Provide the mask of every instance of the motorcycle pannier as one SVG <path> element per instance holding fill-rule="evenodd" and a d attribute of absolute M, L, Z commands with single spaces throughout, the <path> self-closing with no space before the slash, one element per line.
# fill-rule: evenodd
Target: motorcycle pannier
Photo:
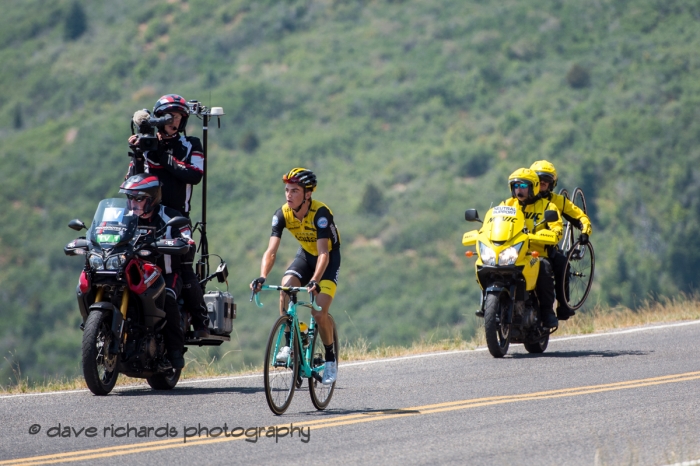
<path fill-rule="evenodd" d="M 229 335 L 232 331 L 232 321 L 236 316 L 236 306 L 232 296 L 229 292 L 211 291 L 204 294 L 204 300 L 207 307 L 208 315 L 210 320 L 209 329 L 213 334 L 222 335 Z"/>

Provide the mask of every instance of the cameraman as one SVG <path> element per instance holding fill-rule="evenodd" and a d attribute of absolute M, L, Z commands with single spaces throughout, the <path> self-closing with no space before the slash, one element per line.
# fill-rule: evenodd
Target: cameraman
<path fill-rule="evenodd" d="M 182 96 L 174 94 L 167 94 L 158 99 L 153 108 L 153 117 L 160 118 L 170 115 L 165 124 L 159 123 L 157 135 L 158 143 L 156 149 L 145 150 L 140 143 L 141 136 L 137 134 L 131 136 L 128 140 L 132 153 L 132 160 L 125 178 L 142 173 L 149 173 L 157 176 L 162 184 L 162 204 L 178 211 L 189 219 L 193 186 L 199 183 L 203 176 L 204 161 L 202 145 L 199 138 L 186 135 L 185 129 L 190 112 L 187 103 Z M 183 289 L 182 294 L 186 307 L 190 310 L 193 320 L 195 338 L 206 338 L 210 335 L 208 329 L 209 321 L 202 290 L 192 265 L 195 254 L 194 247 L 191 252 L 183 257 L 182 268 Z M 148 112 L 141 111 L 134 114 L 134 121 L 139 127 L 148 126 Z"/>

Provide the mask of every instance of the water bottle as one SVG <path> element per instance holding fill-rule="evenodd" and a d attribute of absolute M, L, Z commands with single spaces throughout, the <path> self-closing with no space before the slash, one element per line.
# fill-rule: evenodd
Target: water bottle
<path fill-rule="evenodd" d="M 302 321 L 300 321 L 299 324 L 300 331 L 301 335 L 302 345 L 303 347 L 307 347 L 309 343 L 308 336 L 308 325 Z"/>

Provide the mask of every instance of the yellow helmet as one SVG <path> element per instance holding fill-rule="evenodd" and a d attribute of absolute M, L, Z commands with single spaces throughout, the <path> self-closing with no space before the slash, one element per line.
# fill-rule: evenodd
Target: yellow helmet
<path fill-rule="evenodd" d="M 529 186 L 528 199 L 534 199 L 539 192 L 539 178 L 536 172 L 528 168 L 519 168 L 510 175 L 508 179 L 512 197 L 516 197 L 514 184 L 525 183 Z"/>
<path fill-rule="evenodd" d="M 549 191 L 553 190 L 556 186 L 558 178 L 556 170 L 553 164 L 546 160 L 541 160 L 533 163 L 530 168 L 531 170 L 535 171 L 538 177 L 542 178 L 549 179 L 550 184 Z"/>
<path fill-rule="evenodd" d="M 285 184 L 298 184 L 305 189 L 313 192 L 317 185 L 317 179 L 314 173 L 309 169 L 298 167 L 300 168 L 293 168 L 287 173 L 282 178 Z"/>

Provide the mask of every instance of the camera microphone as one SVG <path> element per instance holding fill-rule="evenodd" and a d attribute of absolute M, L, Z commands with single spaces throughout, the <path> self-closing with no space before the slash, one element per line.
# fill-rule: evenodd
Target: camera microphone
<path fill-rule="evenodd" d="M 135 112 L 132 119 L 133 123 L 138 127 L 139 127 L 143 124 L 149 121 L 151 117 L 150 113 L 147 110 L 143 109 Z"/>
<path fill-rule="evenodd" d="M 161 117 L 157 118 L 149 118 L 148 122 L 153 126 L 157 127 L 162 128 L 166 125 L 172 122 L 173 118 L 172 114 L 167 113 Z"/>

